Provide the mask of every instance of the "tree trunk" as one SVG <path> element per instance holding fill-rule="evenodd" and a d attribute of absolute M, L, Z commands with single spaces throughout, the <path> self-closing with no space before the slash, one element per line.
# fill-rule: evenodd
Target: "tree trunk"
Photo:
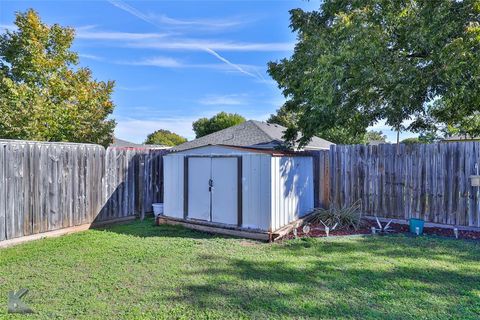
<path fill-rule="evenodd" d="M 396 147 L 397 155 L 399 154 L 399 150 L 400 146 L 399 148 L 400 140 L 399 142 L 400 133 L 400 129 L 401 128 L 397 127 L 397 145 Z"/>

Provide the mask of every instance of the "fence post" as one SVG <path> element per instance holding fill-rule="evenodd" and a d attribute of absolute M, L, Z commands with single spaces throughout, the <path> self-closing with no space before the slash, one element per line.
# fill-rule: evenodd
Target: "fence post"
<path fill-rule="evenodd" d="M 4 145 L 0 145 L 0 241 L 6 240 L 6 195 L 7 191 L 6 190 L 7 186 L 6 177 L 6 163 L 5 159 L 6 153 L 5 148 L 6 150 L 6 144 L 2 144 Z"/>
<path fill-rule="evenodd" d="M 145 158 L 144 154 L 141 154 L 139 160 L 139 184 L 138 193 L 139 191 L 138 197 L 140 209 L 140 217 L 141 221 L 143 221 L 145 217 L 145 180 Z"/>

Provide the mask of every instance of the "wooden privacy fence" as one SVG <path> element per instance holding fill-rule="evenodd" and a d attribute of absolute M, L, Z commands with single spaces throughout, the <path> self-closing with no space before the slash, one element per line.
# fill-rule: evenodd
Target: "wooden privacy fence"
<path fill-rule="evenodd" d="M 105 161 L 105 173 L 103 183 L 103 201 L 104 205 L 98 216 L 96 221 L 102 221 L 130 216 L 137 213 L 143 218 L 146 212 L 150 212 L 152 203 L 163 202 L 163 163 L 162 156 L 168 152 L 166 150 L 129 148 L 110 148 L 106 150 Z"/>
<path fill-rule="evenodd" d="M 127 217 L 137 214 L 142 215 L 150 210 L 152 202 L 162 202 L 163 186 L 162 156 L 167 151 L 161 150 L 119 148 L 106 149 L 97 145 L 65 143 L 52 143 L 2 140 L 0 144 L 0 241 L 91 223 Z"/>
<path fill-rule="evenodd" d="M 160 150 L 129 148 L 104 148 L 97 145 L 62 143 L 49 143 L 2 140 L 0 144 L 0 241 L 96 222 L 106 221 L 138 215 L 142 216 L 149 211 L 153 202 L 163 202 L 163 165 L 162 156 L 169 151 Z M 480 162 L 480 142 L 457 142 L 455 143 L 402 145 L 398 146 L 387 144 L 376 146 L 355 145 L 351 146 L 332 146 L 330 150 L 310 153 L 314 156 L 315 205 L 321 207 L 345 207 L 360 202 L 365 215 L 402 219 L 417 217 L 436 223 L 480 227 L 480 188 L 470 186 L 469 176 L 476 173 L 475 164 Z"/>
<path fill-rule="evenodd" d="M 358 145 L 344 146 L 332 146 L 330 150 L 318 152 L 316 174 L 320 184 L 318 190 L 319 206 L 326 207 L 330 206 L 339 207 L 349 206 L 358 201 L 361 203 L 363 214 L 373 216 L 402 219 L 419 218 L 436 223 L 480 227 L 480 196 L 479 187 L 471 187 L 469 176 L 476 174 L 475 164 L 480 164 L 480 142 L 457 142 L 453 143 L 400 145 L 386 144 L 375 146 Z"/>

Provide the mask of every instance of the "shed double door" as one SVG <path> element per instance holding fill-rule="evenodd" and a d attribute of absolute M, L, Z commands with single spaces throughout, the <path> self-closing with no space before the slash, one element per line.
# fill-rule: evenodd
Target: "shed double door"
<path fill-rule="evenodd" d="M 188 209 L 187 218 L 192 219 L 201 220 L 226 224 L 231 224 L 236 225 L 238 222 L 238 157 L 188 157 Z"/>

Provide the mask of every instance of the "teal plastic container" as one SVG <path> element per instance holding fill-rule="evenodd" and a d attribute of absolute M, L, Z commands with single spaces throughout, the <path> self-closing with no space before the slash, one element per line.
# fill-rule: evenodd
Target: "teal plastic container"
<path fill-rule="evenodd" d="M 418 226 L 419 230 L 419 235 L 421 235 L 423 234 L 424 224 L 424 220 L 420 219 L 412 218 L 410 219 L 409 220 L 409 225 L 410 233 L 415 234 L 416 234 L 416 229 Z"/>

